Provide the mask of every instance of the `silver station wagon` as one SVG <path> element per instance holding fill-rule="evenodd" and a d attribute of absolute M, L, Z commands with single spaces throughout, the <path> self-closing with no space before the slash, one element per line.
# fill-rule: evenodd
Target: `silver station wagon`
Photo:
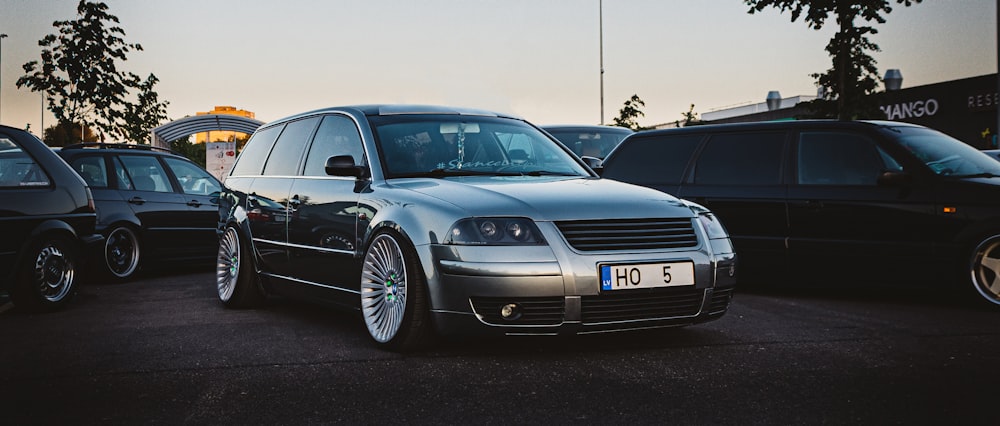
<path fill-rule="evenodd" d="M 239 308 L 261 305 L 271 294 L 359 310 L 375 343 L 385 349 L 403 351 L 416 349 L 437 335 L 486 334 L 549 335 L 602 332 L 688 325 L 721 318 L 729 307 L 735 284 L 736 255 L 725 229 L 712 213 L 700 206 L 651 189 L 599 178 L 564 146 L 524 120 L 489 112 L 431 106 L 375 105 L 322 109 L 278 120 L 258 128 L 237 159 L 220 198 L 220 241 L 217 274 L 218 296 L 224 306 Z"/>

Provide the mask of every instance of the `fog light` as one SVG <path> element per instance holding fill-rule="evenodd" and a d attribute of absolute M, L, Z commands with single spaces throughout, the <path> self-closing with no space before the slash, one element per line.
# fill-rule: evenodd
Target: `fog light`
<path fill-rule="evenodd" d="M 521 307 L 514 303 L 509 303 L 501 306 L 500 310 L 500 314 L 503 319 L 512 321 L 520 318 L 521 314 Z"/>

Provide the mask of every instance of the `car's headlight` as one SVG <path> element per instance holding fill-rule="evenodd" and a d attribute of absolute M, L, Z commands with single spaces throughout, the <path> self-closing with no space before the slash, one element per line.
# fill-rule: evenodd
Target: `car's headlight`
<path fill-rule="evenodd" d="M 710 239 L 724 238 L 728 238 L 728 233 L 715 215 L 711 213 L 703 212 L 697 216 L 705 229 Z"/>
<path fill-rule="evenodd" d="M 714 254 L 726 254 L 733 253 L 734 250 L 730 239 L 728 233 L 715 215 L 707 211 L 701 211 L 698 215 L 698 219 L 708 236 L 710 245 Z"/>
<path fill-rule="evenodd" d="M 446 244 L 467 245 L 533 245 L 544 244 L 544 240 L 534 223 L 530 220 L 525 218 L 469 218 L 461 220 L 452 226 L 445 241 Z"/>

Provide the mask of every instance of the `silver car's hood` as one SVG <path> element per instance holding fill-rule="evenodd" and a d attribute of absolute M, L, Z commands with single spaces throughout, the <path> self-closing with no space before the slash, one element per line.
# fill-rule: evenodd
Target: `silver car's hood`
<path fill-rule="evenodd" d="M 457 206 L 467 211 L 469 216 L 522 216 L 545 221 L 630 218 L 694 217 L 692 210 L 681 201 L 670 195 L 651 189 L 606 179 L 554 177 L 463 177 L 443 179 L 413 179 L 397 180 L 393 183 L 395 187 L 417 192 Z"/>

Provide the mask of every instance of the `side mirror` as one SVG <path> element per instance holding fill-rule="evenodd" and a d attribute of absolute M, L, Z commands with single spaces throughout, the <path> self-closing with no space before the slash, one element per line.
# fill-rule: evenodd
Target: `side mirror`
<path fill-rule="evenodd" d="M 328 158 L 325 165 L 325 171 L 327 175 L 336 176 L 351 176 L 357 178 L 363 177 L 365 173 L 365 168 L 362 166 L 355 165 L 353 157 L 349 155 L 339 155 Z"/>
<path fill-rule="evenodd" d="M 906 172 L 894 171 L 884 171 L 877 177 L 877 185 L 894 186 L 905 186 L 912 183 L 912 175 Z"/>
<path fill-rule="evenodd" d="M 599 175 L 601 175 L 603 170 L 603 161 L 602 159 L 590 156 L 581 156 L 580 158 L 585 164 Z"/>

